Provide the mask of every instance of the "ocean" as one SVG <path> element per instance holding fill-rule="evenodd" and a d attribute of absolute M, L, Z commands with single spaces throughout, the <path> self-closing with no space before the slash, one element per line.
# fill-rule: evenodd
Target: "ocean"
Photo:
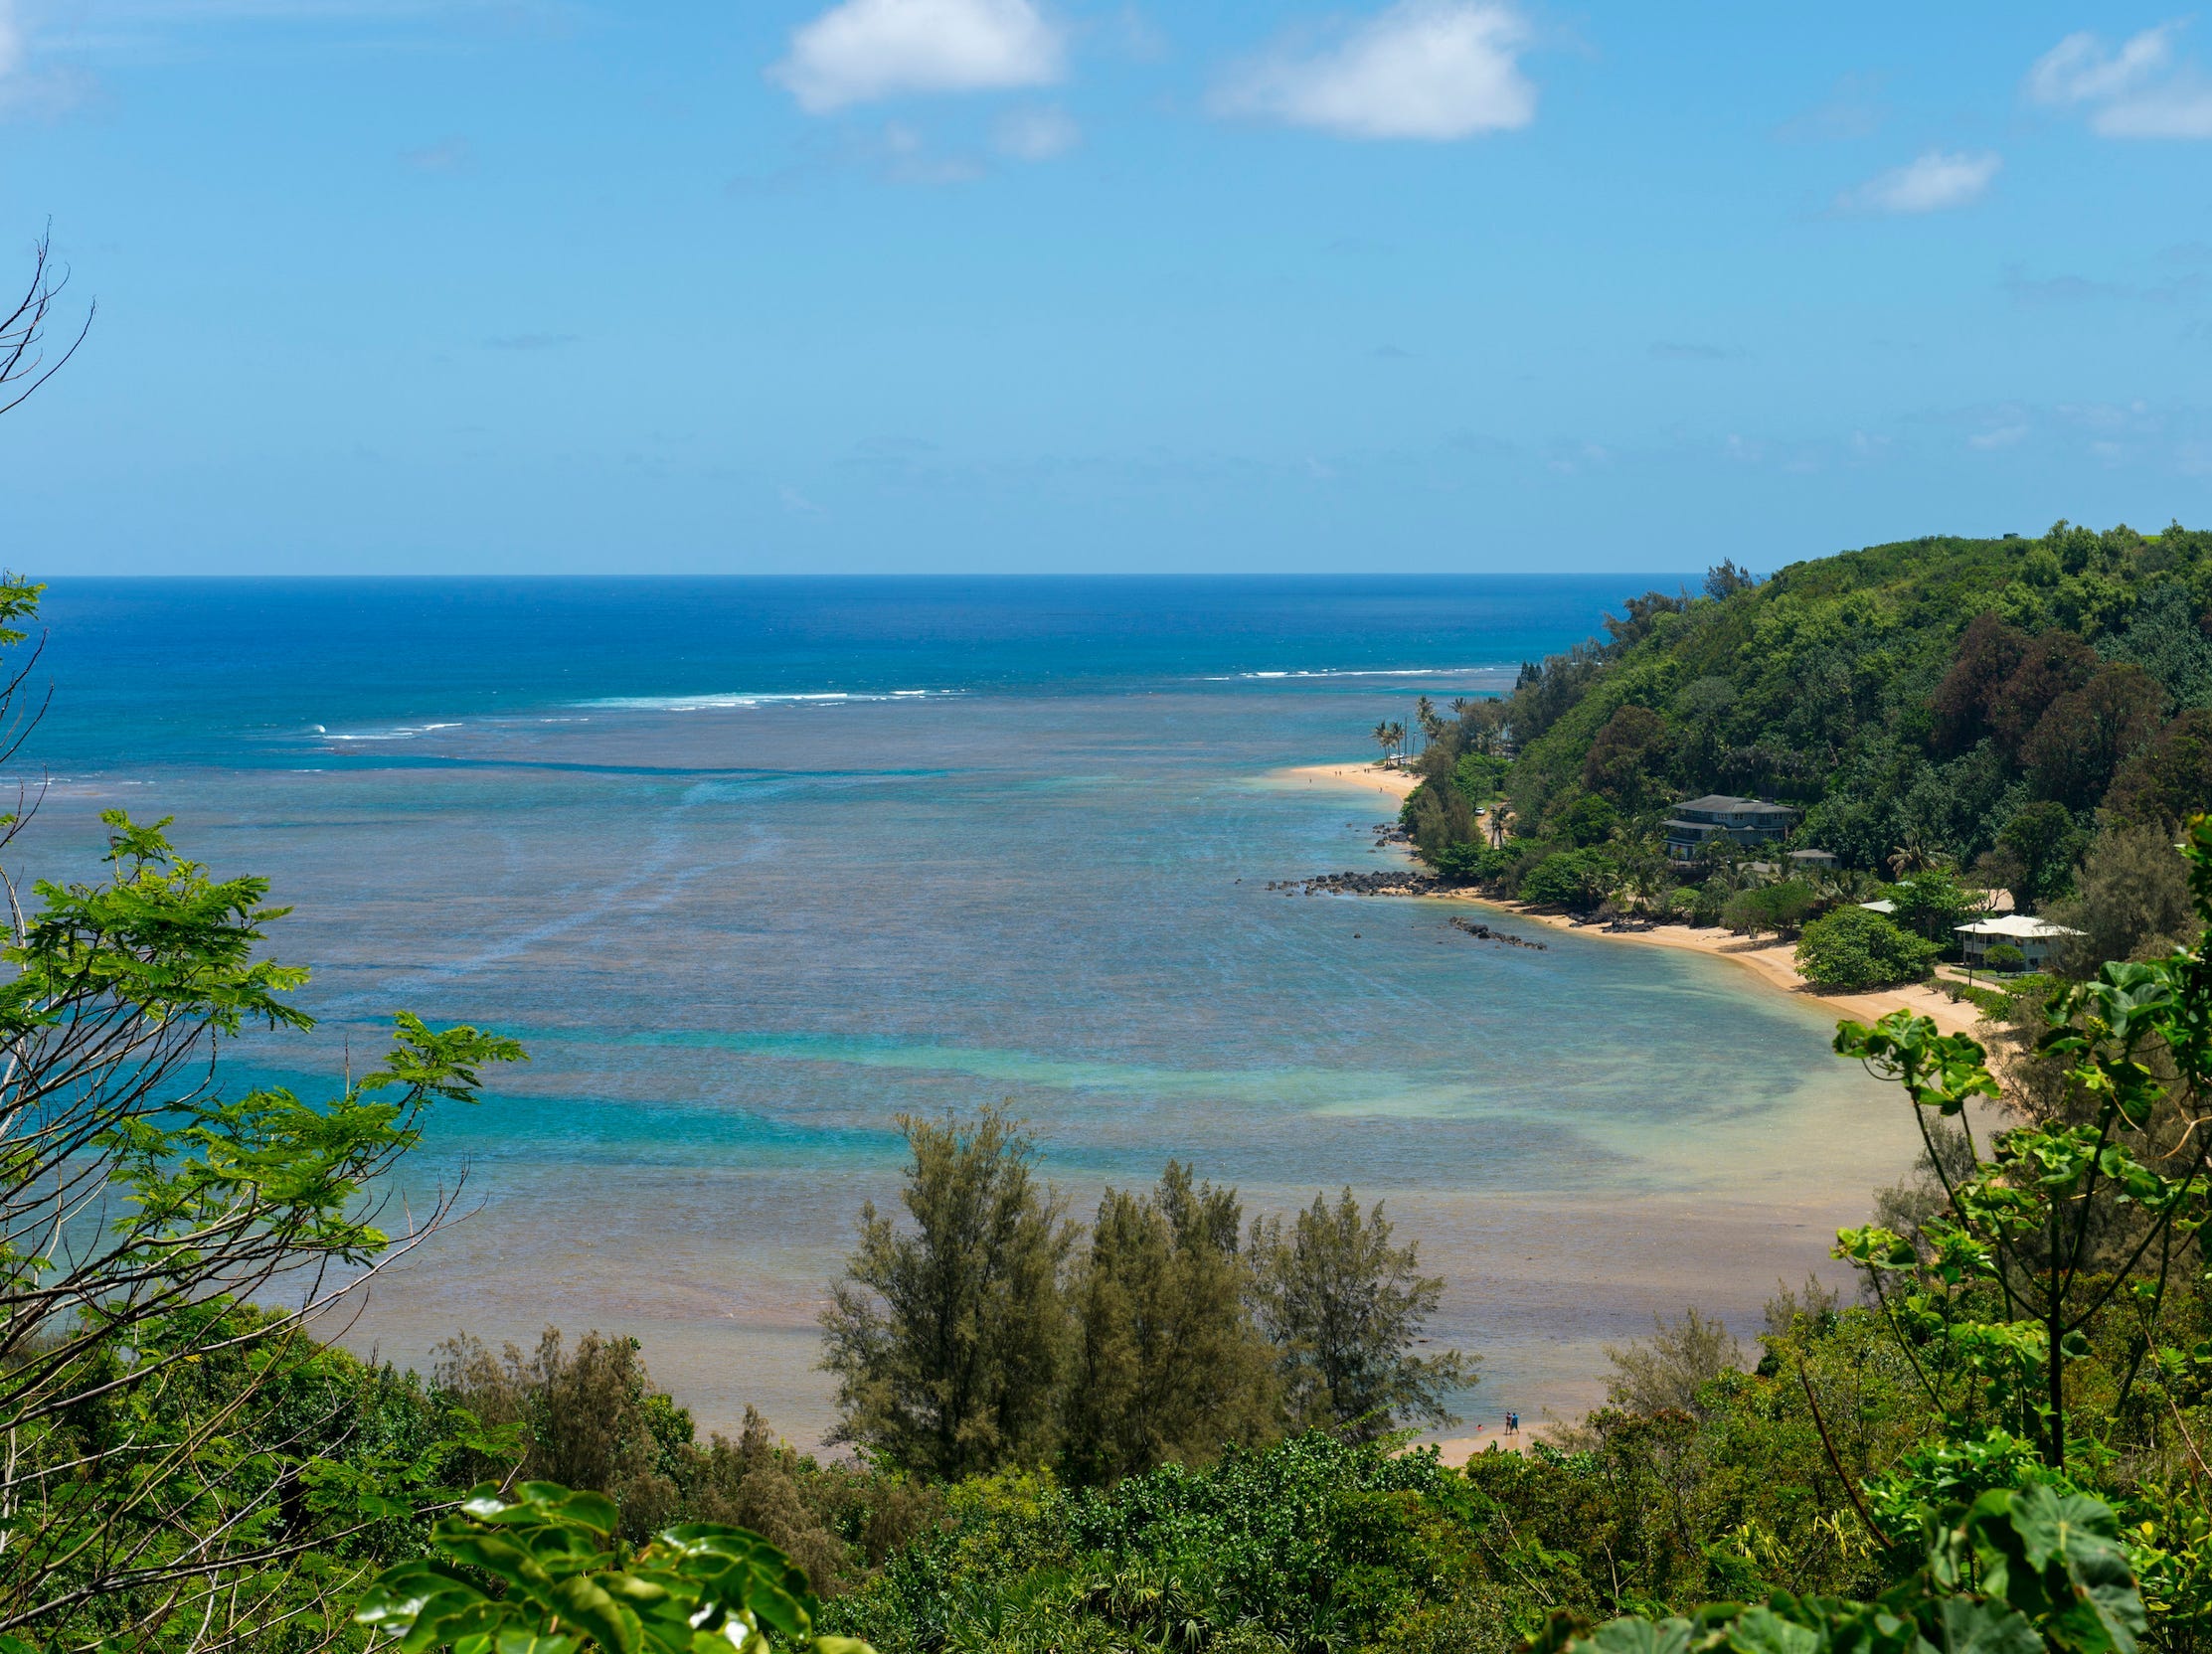
<path fill-rule="evenodd" d="M 1031 1123 L 1046 1171 L 1082 1219 L 1106 1187 L 1150 1184 L 1170 1156 L 1241 1190 L 1248 1213 L 1283 1212 L 1346 1186 L 1385 1210 L 1446 1286 L 1434 1336 L 1484 1358 L 1462 1427 L 1583 1408 L 1602 1395 L 1603 1349 L 1693 1303 L 1749 1335 L 1778 1280 L 1842 1279 L 1826 1245 L 1912 1158 L 1907 1105 L 1827 1051 L 1831 1020 L 1723 960 L 1554 933 L 1542 952 L 1474 941 L 1434 902 L 1283 895 L 1269 882 L 1384 865 L 1371 833 L 1388 802 L 1272 773 L 1371 753 L 1376 721 L 1510 685 L 1518 664 L 1593 633 L 1609 601 L 1676 579 L 55 580 L 33 683 L 54 697 L 13 770 L 52 781 L 15 871 L 76 878 L 95 865 L 102 807 L 173 818 L 179 847 L 220 874 L 261 873 L 288 905 L 271 951 L 312 968 L 313 1034 L 242 1047 L 233 1075 L 327 1090 L 402 1009 L 512 1033 L 531 1051 L 475 1107 L 440 1108 L 402 1180 L 411 1203 L 460 1183 L 462 1218 L 378 1281 L 347 1342 L 417 1366 L 456 1330 L 529 1345 L 544 1325 L 627 1335 L 704 1427 L 731 1429 L 753 1404 L 796 1442 L 817 1441 L 834 1417 L 815 1325 L 864 1201 L 895 1202 L 902 1149 L 894 1118 L 1005 1100 Z"/>

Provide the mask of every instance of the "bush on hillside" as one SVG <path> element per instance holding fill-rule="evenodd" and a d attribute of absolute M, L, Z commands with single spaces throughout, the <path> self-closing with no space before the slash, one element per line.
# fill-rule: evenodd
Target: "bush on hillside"
<path fill-rule="evenodd" d="M 1612 860 L 1595 848 L 1553 852 L 1534 865 L 1521 878 L 1517 893 L 1521 900 L 1539 906 L 1559 906 L 1580 911 L 1597 907 L 1609 894 L 1616 874 Z"/>
<path fill-rule="evenodd" d="M 1433 867 L 1440 877 L 1451 882 L 1488 883 L 1497 881 L 1516 860 L 1512 852 L 1476 842 L 1446 845 L 1432 860 Z"/>
<path fill-rule="evenodd" d="M 1925 979 L 1940 951 L 1938 946 L 1904 930 L 1882 914 L 1860 907 L 1844 907 L 1807 925 L 1796 950 L 1796 967 L 1809 981 L 1821 987 L 1849 991 L 1886 987 Z"/>
<path fill-rule="evenodd" d="M 1502 794 L 1510 762 L 1508 758 L 1492 753 L 1470 751 L 1461 755 L 1452 767 L 1450 780 L 1471 805 L 1485 805 Z"/>

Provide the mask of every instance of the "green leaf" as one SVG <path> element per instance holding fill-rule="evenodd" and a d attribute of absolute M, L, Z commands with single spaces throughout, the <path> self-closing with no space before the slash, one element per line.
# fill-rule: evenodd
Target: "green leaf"
<path fill-rule="evenodd" d="M 2046 1654 L 2044 1640 L 2027 1617 L 2008 1605 L 1951 1596 L 1938 1604 L 1939 1646 L 1949 1654 Z"/>
<path fill-rule="evenodd" d="M 643 1632 L 635 1613 L 612 1597 L 592 1577 L 582 1575 L 559 1581 L 545 1594 L 564 1616 L 593 1637 L 604 1654 L 637 1654 L 643 1645 Z"/>

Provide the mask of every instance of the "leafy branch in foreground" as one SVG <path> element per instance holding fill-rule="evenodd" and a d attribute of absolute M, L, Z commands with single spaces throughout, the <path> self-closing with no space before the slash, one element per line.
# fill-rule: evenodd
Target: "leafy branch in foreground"
<path fill-rule="evenodd" d="M 1933 1536 L 1924 1568 L 1871 1603 L 1777 1592 L 1763 1603 L 1722 1602 L 1662 1620 L 1623 1617 L 1593 1630 L 1570 1615 L 1559 1615 L 1527 1645 L 1527 1654 L 2039 1654 L 2046 1648 L 2068 1654 L 2131 1654 L 2147 1626 L 2142 1601 L 2119 1540 L 2112 1509 L 2085 1495 L 2033 1484 L 2023 1489 L 1986 1491 Z"/>
<path fill-rule="evenodd" d="M 221 1046 L 250 1029 L 304 1030 L 312 1021 L 284 1000 L 306 973 L 257 957 L 266 924 L 280 915 L 260 879 L 218 880 L 172 851 L 164 829 L 108 811 L 110 875 L 101 883 L 34 886 L 40 905 L 0 950 L 14 977 L 0 987 L 0 1632 L 35 1625 L 60 1646 L 142 1641 L 180 1613 L 201 1620 L 204 1649 L 300 1610 L 286 1566 L 389 1514 L 394 1494 L 427 1478 L 395 1464 L 388 1489 L 339 1473 L 325 1455 L 328 1417 L 280 1415 L 264 1399 L 321 1352 L 309 1326 L 446 1219 L 451 1191 L 395 1232 L 374 1183 L 419 1140 L 421 1111 L 435 1099 L 472 1099 L 484 1065 L 521 1059 L 517 1044 L 464 1027 L 438 1031 L 403 1013 L 385 1062 L 332 1100 L 314 1105 L 279 1087 L 226 1097 L 214 1075 Z"/>
<path fill-rule="evenodd" d="M 432 1556 L 387 1569 L 370 1587 L 356 1615 L 358 1622 L 397 1641 L 402 1654 L 448 1648 L 459 1654 L 569 1654 L 588 1647 L 605 1654 L 691 1654 L 808 1646 L 818 1654 L 873 1654 L 867 1644 L 844 1637 L 813 1637 L 806 1578 L 778 1550 L 747 1529 L 708 1523 L 676 1524 L 634 1553 L 618 1538 L 619 1514 L 611 1499 L 550 1483 L 528 1482 L 509 1503 L 487 1484 L 432 1529 Z"/>
<path fill-rule="evenodd" d="M 2038 1050 L 2057 1070 L 2060 1102 L 2051 1117 L 1995 1133 L 1985 1160 L 1975 1140 L 1967 1105 L 2002 1094 L 1981 1046 L 1965 1036 L 1940 1034 L 1928 1019 L 1896 1012 L 1872 1027 L 1843 1023 L 1835 1047 L 1906 1088 L 1944 1190 L 1944 1207 L 1912 1240 L 1879 1225 L 1840 1233 L 1837 1252 L 1865 1270 L 1931 1398 L 1957 1430 L 2016 1429 L 2054 1470 L 2067 1465 L 2079 1419 L 2070 1404 L 2100 1358 L 2095 1334 L 2109 1317 L 2126 1323 L 2117 1371 L 2103 1375 L 2101 1409 L 2108 1418 L 2124 1410 L 2142 1372 L 2182 1372 L 2192 1357 L 2166 1343 L 2161 1323 L 2175 1269 L 2195 1258 L 2197 1234 L 2212 1213 L 2202 1099 L 2212 1075 L 2212 976 L 2200 946 L 2151 963 L 2106 963 L 2093 980 L 2068 985 L 2050 999 Z M 2200 918 L 2212 923 L 2212 822 L 2196 817 L 2184 845 Z M 1931 1116 L 1962 1134 L 1967 1164 L 1955 1174 L 1938 1152 Z"/>

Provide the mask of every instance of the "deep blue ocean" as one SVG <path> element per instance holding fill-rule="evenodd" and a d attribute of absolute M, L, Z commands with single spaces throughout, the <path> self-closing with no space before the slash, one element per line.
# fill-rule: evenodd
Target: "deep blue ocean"
<path fill-rule="evenodd" d="M 11 769 L 52 783 L 17 870 L 74 877 L 94 865 L 102 807 L 174 818 L 178 845 L 222 874 L 262 873 L 296 912 L 277 927 L 277 956 L 313 967 L 314 1034 L 242 1052 L 238 1073 L 328 1086 L 396 1009 L 512 1032 L 533 1054 L 477 1107 L 442 1111 L 406 1178 L 411 1200 L 465 1177 L 467 1216 L 382 1280 L 349 1340 L 410 1363 L 456 1329 L 526 1342 L 546 1323 L 639 1336 L 651 1367 L 708 1425 L 731 1426 L 750 1401 L 801 1442 L 831 1416 L 813 1327 L 863 1200 L 896 1198 L 899 1114 L 1012 1099 L 1079 1218 L 1106 1184 L 1149 1183 L 1170 1155 L 1244 1191 L 1248 1211 L 1282 1210 L 1347 1183 L 1386 1207 L 1448 1285 L 1439 1334 L 1485 1358 L 1469 1421 L 1593 1401 L 1603 1345 L 1690 1302 L 1746 1323 L 1781 1275 L 1797 1280 L 1909 1157 L 1909 1122 L 1886 1094 L 1826 1054 L 1827 1021 L 1722 961 L 1558 934 L 1543 952 L 1474 943 L 1433 903 L 1282 896 L 1268 881 L 1380 864 L 1368 829 L 1392 808 L 1382 797 L 1278 772 L 1373 753 L 1366 731 L 1415 704 L 1508 687 L 1519 664 L 1594 633 L 1609 602 L 1674 579 L 55 580 L 33 683 L 53 703 Z"/>

